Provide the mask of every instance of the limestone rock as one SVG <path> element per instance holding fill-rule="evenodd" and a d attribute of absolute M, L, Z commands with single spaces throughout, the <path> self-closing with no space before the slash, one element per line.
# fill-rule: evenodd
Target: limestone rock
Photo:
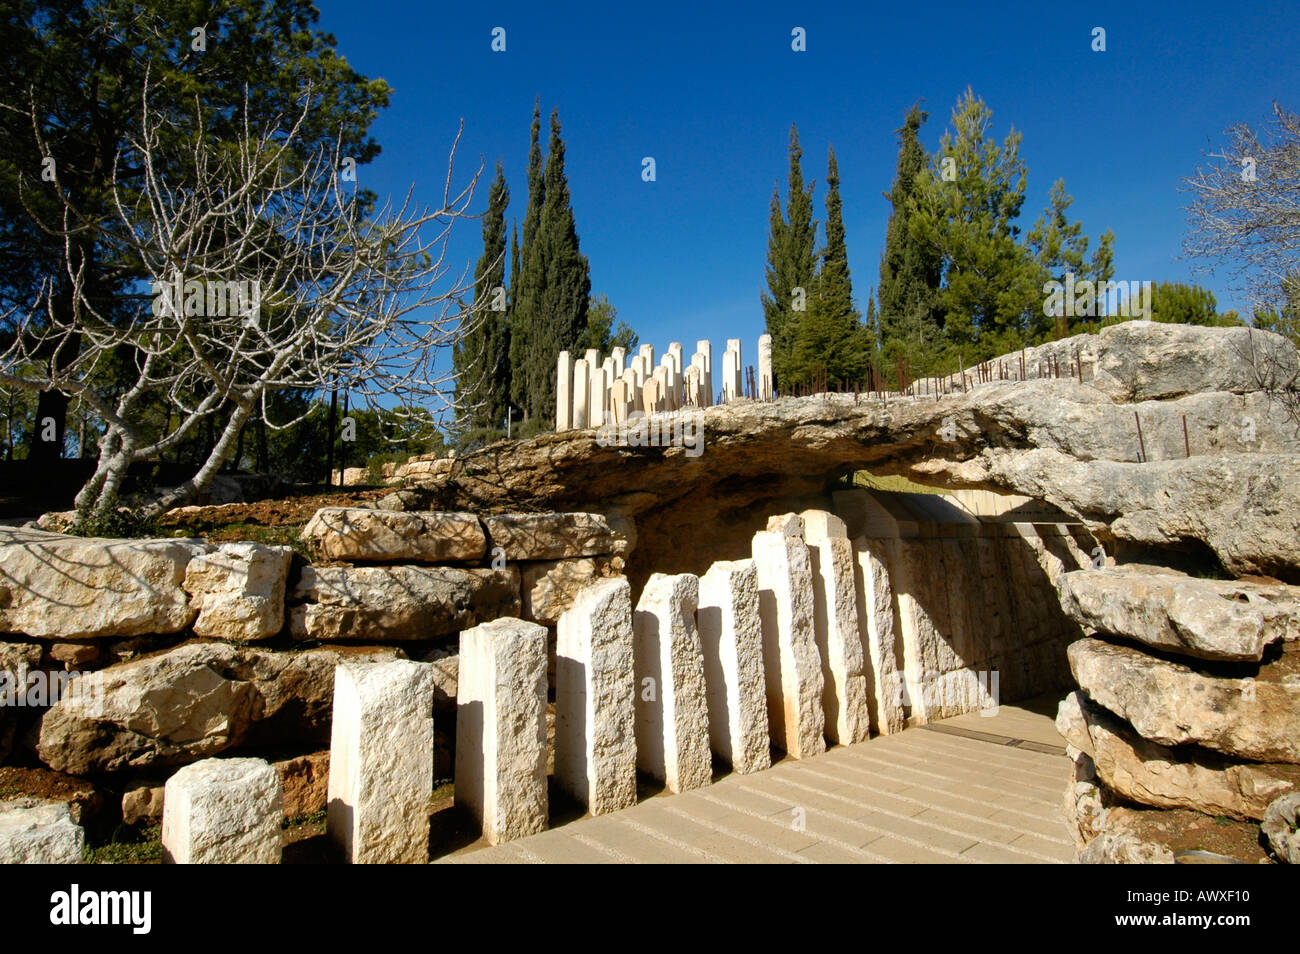
<path fill-rule="evenodd" d="M 376 567 L 306 567 L 289 599 L 303 602 L 290 608 L 290 631 L 296 639 L 389 641 L 424 640 L 449 635 L 494 618 L 520 615 L 519 569 L 511 565 L 502 570 L 406 566 Z"/>
<path fill-rule="evenodd" d="M 477 517 L 471 513 L 449 512 L 407 512 L 394 510 L 350 507 L 322 507 L 303 528 L 302 536 L 324 559 L 341 561 L 410 562 L 435 563 L 449 561 L 478 561 L 486 554 L 486 539 Z"/>
<path fill-rule="evenodd" d="M 554 625 L 563 613 L 572 606 L 579 592 L 595 580 L 618 576 L 622 560 L 603 556 L 522 564 L 522 617 L 544 625 Z"/>
<path fill-rule="evenodd" d="M 0 632 L 24 633 L 36 637 L 74 639 L 176 632 L 190 625 L 196 612 L 182 586 L 189 561 L 211 549 L 203 542 L 184 540 L 115 540 L 69 537 L 39 531 L 0 528 Z"/>
<path fill-rule="evenodd" d="M 1300 763 L 1300 674 L 1285 655 L 1281 664 L 1262 666 L 1256 677 L 1226 678 L 1096 639 L 1086 639 L 1073 643 L 1067 650 L 1076 681 L 1092 700 L 1129 722 L 1143 738 L 1169 746 L 1194 743 L 1228 755 L 1254 761 Z"/>
<path fill-rule="evenodd" d="M 1081 864 L 1175 864 L 1174 853 L 1163 845 L 1143 840 L 1131 831 L 1103 831 L 1084 848 L 1079 859 Z"/>
<path fill-rule="evenodd" d="M 50 644 L 49 656 L 55 661 L 64 663 L 68 670 L 75 670 L 87 664 L 96 662 L 101 654 L 101 647 L 92 641 L 62 641 Z"/>
<path fill-rule="evenodd" d="M 0 802 L 0 864 L 79 864 L 83 861 L 84 831 L 72 819 L 68 806 L 64 803 L 42 802 L 33 799 L 23 798 Z"/>
<path fill-rule="evenodd" d="M 459 674 L 459 658 L 458 653 L 439 648 L 435 648 L 418 657 L 418 661 L 431 664 L 434 683 L 434 714 L 454 715 L 457 707 Z"/>
<path fill-rule="evenodd" d="M 665 783 L 666 790 L 676 793 L 708 785 L 712 777 L 703 653 L 695 618 L 699 595 L 699 580 L 690 574 L 672 575 L 654 574 L 645 585 L 634 613 L 635 729 L 638 768 Z"/>
<path fill-rule="evenodd" d="M 716 562 L 700 580 L 697 617 L 704 662 L 709 731 L 712 749 L 741 775 L 770 768 L 770 748 L 762 651 L 762 627 L 760 615 L 757 570 L 753 560 Z"/>
<path fill-rule="evenodd" d="M 216 552 L 199 556 L 190 562 L 186 570 L 185 589 L 192 597 L 192 605 L 199 611 L 192 627 L 196 635 L 238 641 L 251 641 L 268 638 L 277 634 L 283 626 L 286 582 L 292 555 L 290 547 L 241 542 L 222 545 Z"/>
<path fill-rule="evenodd" d="M 1095 705 L 1084 705 L 1082 710 L 1087 726 L 1092 754 L 1098 774 L 1108 789 L 1121 797 L 1140 804 L 1164 808 L 1187 808 L 1213 815 L 1223 815 L 1242 820 L 1261 819 L 1269 803 L 1278 796 L 1300 789 L 1300 766 L 1265 763 L 1234 763 L 1205 750 L 1197 751 L 1194 747 L 1175 749 L 1144 740 L 1118 718 Z"/>
<path fill-rule="evenodd" d="M 432 675 L 429 665 L 405 660 L 366 665 L 340 665 L 335 672 L 334 712 L 331 735 L 327 819 L 328 830 L 349 862 L 376 864 L 427 863 L 429 852 L 429 798 L 431 794 L 433 761 Z"/>
<path fill-rule="evenodd" d="M 134 825 L 140 822 L 162 820 L 165 797 L 165 781 L 142 779 L 138 778 L 128 782 L 122 796 L 121 807 L 123 824 Z"/>
<path fill-rule="evenodd" d="M 294 818 L 323 810 L 327 805 L 330 754 L 328 749 L 304 755 L 273 762 L 272 767 L 279 777 L 282 794 L 284 818 Z"/>
<path fill-rule="evenodd" d="M 1270 803 L 1265 813 L 1261 829 L 1274 853 L 1280 859 L 1290 864 L 1300 864 L 1300 792 L 1281 796 Z"/>
<path fill-rule="evenodd" d="M 265 760 L 253 758 L 207 759 L 181 768 L 166 782 L 161 837 L 165 861 L 180 864 L 275 864 L 281 860 L 280 824 L 283 817 L 279 776 Z"/>
<path fill-rule="evenodd" d="M 1107 817 L 1107 797 L 1099 783 L 1094 762 L 1090 756 L 1071 747 L 1072 771 L 1064 799 L 1066 821 L 1078 850 L 1082 851 L 1089 843 L 1104 831 Z"/>
<path fill-rule="evenodd" d="M 506 560 L 549 560 L 606 555 L 618 553 L 627 540 L 614 529 L 604 515 L 593 513 L 513 513 L 483 518 L 491 548 L 502 547 Z"/>
<path fill-rule="evenodd" d="M 1083 626 L 1105 633 L 1134 640 L 1156 648 L 1208 660 L 1237 661 L 1260 661 L 1265 647 L 1300 627 L 1300 618 L 1288 607 L 1269 600 L 1272 590 L 1283 589 L 1245 582 L 1201 579 L 1162 569 L 1136 566 L 1071 571 L 1063 576 L 1060 585 L 1060 602 L 1066 613 Z"/>
<path fill-rule="evenodd" d="M 214 642 L 195 641 L 77 677 L 77 691 L 68 693 L 42 716 L 37 753 L 55 770 L 78 774 L 184 763 L 207 757 L 238 745 L 304 740 L 322 737 L 329 723 L 334 667 L 345 659 L 391 659 L 396 651 L 383 648 L 363 652 L 318 648 L 294 652 L 277 652 Z"/>
<path fill-rule="evenodd" d="M 860 637 L 866 651 L 866 663 L 871 674 L 866 683 L 872 730 L 881 735 L 897 733 L 905 727 L 905 718 L 902 695 L 902 683 L 895 654 L 895 622 L 892 587 L 887 564 L 887 543 L 860 535 L 853 540 L 856 558 L 855 581 Z"/>

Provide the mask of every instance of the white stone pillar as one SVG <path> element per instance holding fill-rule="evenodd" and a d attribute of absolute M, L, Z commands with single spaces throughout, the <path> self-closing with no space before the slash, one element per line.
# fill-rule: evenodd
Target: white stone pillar
<path fill-rule="evenodd" d="M 621 376 L 626 369 L 626 349 L 621 346 L 611 348 L 611 357 L 613 361 L 615 370 L 615 376 Z"/>
<path fill-rule="evenodd" d="M 904 728 L 906 722 L 903 701 L 903 682 L 895 653 L 895 618 L 893 608 L 893 591 L 888 569 L 890 541 L 860 536 L 853 541 L 857 560 L 856 585 L 859 602 L 859 626 L 871 676 L 867 686 L 872 718 L 872 730 L 881 735 L 897 733 Z"/>
<path fill-rule="evenodd" d="M 457 689 L 455 802 L 469 811 L 490 845 L 546 830 L 548 822 L 546 722 L 547 688 L 547 628 L 519 619 L 501 618 L 461 632 Z"/>
<path fill-rule="evenodd" d="M 338 665 L 335 670 L 328 792 L 327 827 L 350 863 L 428 863 L 429 801 L 432 791 L 433 755 L 433 665 L 405 660 L 378 663 Z"/>
<path fill-rule="evenodd" d="M 656 378 L 648 378 L 644 383 L 642 387 L 642 407 L 645 414 L 648 415 L 654 414 L 658 409 L 658 393 L 659 383 Z"/>
<path fill-rule="evenodd" d="M 638 768 L 664 783 L 667 790 L 676 793 L 708 785 L 711 781 L 711 760 L 703 656 L 695 619 L 699 582 L 693 574 L 669 575 L 654 573 L 648 579 L 634 614 L 635 731 Z"/>
<path fill-rule="evenodd" d="M 572 425 L 573 429 L 584 429 L 588 427 L 588 403 L 590 384 L 590 376 L 586 359 L 579 359 L 574 362 L 573 385 L 573 404 Z"/>
<path fill-rule="evenodd" d="M 633 629 L 630 585 L 625 577 L 597 580 L 581 591 L 570 609 L 561 614 L 557 627 L 555 775 L 558 783 L 594 815 L 629 807 L 636 803 L 636 752 L 634 722 Z"/>
<path fill-rule="evenodd" d="M 655 353 L 653 345 L 649 344 L 641 344 L 639 348 L 639 354 L 643 359 L 646 377 L 650 374 L 655 365 Z"/>
<path fill-rule="evenodd" d="M 557 393 L 556 426 L 557 432 L 570 429 L 573 425 L 573 402 L 572 398 L 573 382 L 573 361 L 568 351 L 561 351 L 558 356 L 557 367 Z"/>
<path fill-rule="evenodd" d="M 683 371 L 683 345 L 679 342 L 671 342 L 668 348 L 668 354 L 673 358 L 673 367 L 679 378 Z"/>
<path fill-rule="evenodd" d="M 762 334 L 758 340 L 758 396 L 760 400 L 769 401 L 774 399 L 773 382 L 772 355 L 772 338 L 770 334 Z"/>
<path fill-rule="evenodd" d="M 628 396 L 629 392 L 626 384 L 622 379 L 618 379 L 614 383 L 610 393 L 611 397 L 608 423 L 621 426 L 626 424 L 630 410 Z"/>
<path fill-rule="evenodd" d="M 591 388 L 588 399 L 588 426 L 592 428 L 601 428 L 605 422 L 605 416 L 608 405 L 608 394 L 604 369 L 597 366 L 592 373 L 591 382 Z"/>
<path fill-rule="evenodd" d="M 764 770 L 770 766 L 769 729 L 765 689 L 757 568 L 753 560 L 715 562 L 701 579 L 697 620 L 704 658 L 710 740 L 713 752 L 729 763 L 736 772 L 743 774 Z"/>
<path fill-rule="evenodd" d="M 266 760 L 256 758 L 207 759 L 183 767 L 167 780 L 164 791 L 161 840 L 166 861 L 181 864 L 273 864 L 281 862 L 282 789 L 279 774 Z"/>
<path fill-rule="evenodd" d="M 695 364 L 686 368 L 684 373 L 683 392 L 683 407 L 703 408 L 700 382 L 700 370 Z"/>
<path fill-rule="evenodd" d="M 824 752 L 823 676 L 813 628 L 813 584 L 808 549 L 802 538 L 802 521 L 794 514 L 769 519 L 769 529 L 753 535 L 752 554 L 757 567 L 763 637 L 763 651 L 770 734 L 774 743 L 795 758 L 807 758 Z"/>
<path fill-rule="evenodd" d="M 680 406 L 680 389 L 679 385 L 680 379 L 675 369 L 673 355 L 667 354 L 661 367 L 664 373 L 665 391 L 665 411 L 676 411 Z"/>
<path fill-rule="evenodd" d="M 635 387 L 638 392 L 642 389 L 646 378 L 646 367 L 644 357 L 638 354 L 631 361 L 630 366 L 635 378 Z"/>
<path fill-rule="evenodd" d="M 738 397 L 739 393 L 735 387 L 735 383 L 739 377 L 738 365 L 739 355 L 729 348 L 723 355 L 723 403 L 730 403 Z"/>
<path fill-rule="evenodd" d="M 600 366 L 599 350 L 595 349 L 586 349 L 584 356 L 587 363 L 590 373 Z"/>
<path fill-rule="evenodd" d="M 635 410 L 640 410 L 642 401 L 641 390 L 637 382 L 637 375 L 634 369 L 628 369 L 623 372 L 622 381 L 626 390 L 629 412 Z"/>
<path fill-rule="evenodd" d="M 834 514 L 821 510 L 809 510 L 802 513 L 814 584 L 814 633 L 822 665 L 825 732 L 829 741 L 841 744 L 853 744 L 870 738 L 870 724 L 864 651 L 859 630 L 855 581 L 855 556 L 844 522 Z"/>
<path fill-rule="evenodd" d="M 714 383 L 715 378 L 712 357 L 711 341 L 701 339 L 697 344 L 697 351 L 703 356 L 703 369 L 702 384 L 706 397 L 705 407 L 713 406 L 715 398 Z"/>

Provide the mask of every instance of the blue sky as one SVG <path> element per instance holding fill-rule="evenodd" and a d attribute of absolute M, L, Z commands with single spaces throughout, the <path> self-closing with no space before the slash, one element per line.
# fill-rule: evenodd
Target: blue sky
<path fill-rule="evenodd" d="M 1190 263 L 1179 259 L 1188 196 L 1177 187 L 1233 122 L 1264 123 L 1275 98 L 1291 109 L 1300 107 L 1296 44 L 1300 11 L 1294 1 L 1270 3 L 960 3 L 738 4 L 722 10 L 697 4 L 445 3 L 319 0 L 320 24 L 355 68 L 394 87 L 392 103 L 371 128 L 384 152 L 358 172 L 365 187 L 401 198 L 413 184 L 419 202 L 439 200 L 449 146 L 462 117 L 466 123 L 457 168 L 464 181 L 483 156 L 487 164 L 474 210 L 484 210 L 493 164 L 504 159 L 512 200 L 508 215 L 523 222 L 528 131 L 534 97 L 540 97 L 544 116 L 558 106 L 581 249 L 590 261 L 593 293 L 604 293 L 646 342 L 742 337 L 748 350 L 763 328 L 761 307 L 770 195 L 777 181 L 784 192 L 790 122 L 799 124 L 806 178 L 817 180 L 816 215 L 822 221 L 827 144 L 833 142 L 839 162 L 850 263 L 860 308 L 877 279 L 897 150 L 895 132 L 911 104 L 921 98 L 931 118 L 921 134 L 927 149 L 935 149 L 959 95 L 969 85 L 993 110 L 993 134 L 1000 140 L 1012 125 L 1021 132 L 1030 181 L 1020 225 L 1029 230 L 1059 177 L 1075 200 L 1071 211 L 1093 238 L 1109 227 L 1116 233 L 1116 280 L 1192 280 Z M 482 250 L 478 221 L 460 223 L 450 251 L 457 270 Z M 1223 275 L 1194 279 L 1215 291 L 1221 309 L 1240 306 Z M 791 51 L 791 29 L 806 28 L 807 52 Z M 1106 28 L 1107 52 L 1091 51 L 1091 30 Z M 506 52 L 491 52 L 492 29 L 506 28 Z M 657 182 L 641 181 L 644 156 L 656 160 Z"/>

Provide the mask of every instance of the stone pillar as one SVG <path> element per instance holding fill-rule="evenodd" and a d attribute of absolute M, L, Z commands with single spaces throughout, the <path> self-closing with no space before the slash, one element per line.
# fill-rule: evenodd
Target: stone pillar
<path fill-rule="evenodd" d="M 715 562 L 701 579 L 697 620 L 704 658 L 710 740 L 713 752 L 728 762 L 736 772 L 743 774 L 764 770 L 770 766 L 769 729 L 765 689 L 757 569 L 753 560 Z"/>
<path fill-rule="evenodd" d="M 591 388 L 588 399 L 588 427 L 599 428 L 605 424 L 605 415 L 608 405 L 608 394 L 604 369 L 597 366 L 592 373 L 591 380 Z"/>
<path fill-rule="evenodd" d="M 856 587 L 859 603 L 859 625 L 870 675 L 867 685 L 872 730 L 881 735 L 897 733 L 905 727 L 902 678 L 895 654 L 895 621 L 893 607 L 893 592 L 888 570 L 888 552 L 891 542 L 860 536 L 853 541 L 856 555 Z"/>
<path fill-rule="evenodd" d="M 723 403 L 729 403 L 735 400 L 739 393 L 734 386 L 739 377 L 738 364 L 739 357 L 737 353 L 729 348 L 724 354 L 723 359 Z"/>
<path fill-rule="evenodd" d="M 843 744 L 853 744 L 870 738 L 870 722 L 864 652 L 859 627 L 855 581 L 855 555 L 843 520 L 827 511 L 809 510 L 802 513 L 814 584 L 814 632 L 822 665 L 825 730 L 828 741 Z"/>
<path fill-rule="evenodd" d="M 637 355 L 632 360 L 630 366 L 635 378 L 635 387 L 638 392 L 642 389 L 646 378 L 646 368 L 644 359 L 641 355 Z"/>
<path fill-rule="evenodd" d="M 626 391 L 629 411 L 640 410 L 642 406 L 642 400 L 641 389 L 637 382 L 637 375 L 634 369 L 628 369 L 623 372 L 622 381 Z"/>
<path fill-rule="evenodd" d="M 611 358 L 614 364 L 614 373 L 616 377 L 621 376 L 626 369 L 626 349 L 621 346 L 611 348 Z"/>
<path fill-rule="evenodd" d="M 638 352 L 639 356 L 643 358 L 644 374 L 648 376 L 655 365 L 655 354 L 653 345 L 649 344 L 641 344 Z"/>
<path fill-rule="evenodd" d="M 760 400 L 769 401 L 774 399 L 772 360 L 772 338 L 770 334 L 762 334 L 758 340 L 758 396 Z"/>
<path fill-rule="evenodd" d="M 671 342 L 668 348 L 668 354 L 672 357 L 674 369 L 679 379 L 683 371 L 683 345 L 679 342 Z"/>
<path fill-rule="evenodd" d="M 703 657 L 695 619 L 699 581 L 691 574 L 669 575 L 655 573 L 649 577 L 634 614 L 635 732 L 638 768 L 664 783 L 667 790 L 676 793 L 708 785 L 711 781 L 711 761 Z"/>
<path fill-rule="evenodd" d="M 588 400 L 590 385 L 590 376 L 586 359 L 579 359 L 574 362 L 573 385 L 573 402 L 572 425 L 573 429 L 584 429 L 588 427 Z"/>
<path fill-rule="evenodd" d="M 571 608 L 561 615 L 557 625 L 555 776 L 559 784 L 594 815 L 629 807 L 636 803 L 636 754 L 634 720 L 633 629 L 630 585 L 625 577 L 595 581 L 580 592 Z"/>
<path fill-rule="evenodd" d="M 628 399 L 629 391 L 627 385 L 621 378 L 614 382 L 611 392 L 610 415 L 610 423 L 617 425 L 626 424 L 630 408 Z"/>
<path fill-rule="evenodd" d="M 433 755 L 433 665 L 396 659 L 382 663 L 338 665 L 335 670 L 328 792 L 327 827 L 350 863 L 427 863 L 430 826 L 428 804 L 432 789 Z"/>
<path fill-rule="evenodd" d="M 183 767 L 167 780 L 164 792 L 161 840 L 166 861 L 181 864 L 273 864 L 281 862 L 282 789 L 279 774 L 266 760 L 256 758 L 207 759 Z"/>
<path fill-rule="evenodd" d="M 642 387 L 642 407 L 645 414 L 650 415 L 656 412 L 658 408 L 658 380 L 654 378 L 649 378 L 644 383 Z"/>
<path fill-rule="evenodd" d="M 667 369 L 662 365 L 654 370 L 652 378 L 657 384 L 656 393 L 656 411 L 664 411 L 668 410 L 668 396 Z"/>
<path fill-rule="evenodd" d="M 713 406 L 714 400 L 714 379 L 712 357 L 711 342 L 707 340 L 699 340 L 697 344 L 697 350 L 703 359 L 702 387 L 706 397 L 705 407 Z"/>
<path fill-rule="evenodd" d="M 455 801 L 474 817 L 490 845 L 546 830 L 548 821 L 546 725 L 548 638 L 546 627 L 517 619 L 500 618 L 460 633 L 456 728 Z"/>
<path fill-rule="evenodd" d="M 665 391 L 665 410 L 670 411 L 678 410 L 680 406 L 680 378 L 675 368 L 674 360 L 671 354 L 665 355 L 664 361 L 660 368 L 664 371 Z"/>
<path fill-rule="evenodd" d="M 685 369 L 683 387 L 683 407 L 703 408 L 700 383 L 700 370 L 695 364 Z"/>
<path fill-rule="evenodd" d="M 594 372 L 600 365 L 599 351 L 596 349 L 586 349 L 584 356 L 590 372 Z"/>
<path fill-rule="evenodd" d="M 557 367 L 557 394 L 556 427 L 557 432 L 570 429 L 573 425 L 573 402 L 572 398 L 573 388 L 573 363 L 569 351 L 561 351 L 558 356 Z"/>
<path fill-rule="evenodd" d="M 808 549 L 802 538 L 802 521 L 794 514 L 769 519 L 769 529 L 754 534 L 751 551 L 757 567 L 766 689 L 770 734 L 774 743 L 795 758 L 807 758 L 825 752 L 822 672 L 813 629 L 813 584 Z"/>

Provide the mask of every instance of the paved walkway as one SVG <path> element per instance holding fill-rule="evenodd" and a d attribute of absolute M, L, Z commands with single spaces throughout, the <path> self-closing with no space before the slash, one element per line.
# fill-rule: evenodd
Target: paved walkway
<path fill-rule="evenodd" d="M 540 834 L 494 847 L 471 846 L 437 860 L 442 863 L 895 863 L 1059 863 L 1072 861 L 1073 847 L 1061 814 L 1068 769 L 1063 743 L 1051 722 L 1055 699 L 1002 707 L 996 717 L 965 716 L 852 746 L 838 747 L 807 761 L 785 760 L 761 774 L 727 775 L 709 787 L 678 795 L 657 794 L 624 811 L 597 817 L 583 817 Z"/>

